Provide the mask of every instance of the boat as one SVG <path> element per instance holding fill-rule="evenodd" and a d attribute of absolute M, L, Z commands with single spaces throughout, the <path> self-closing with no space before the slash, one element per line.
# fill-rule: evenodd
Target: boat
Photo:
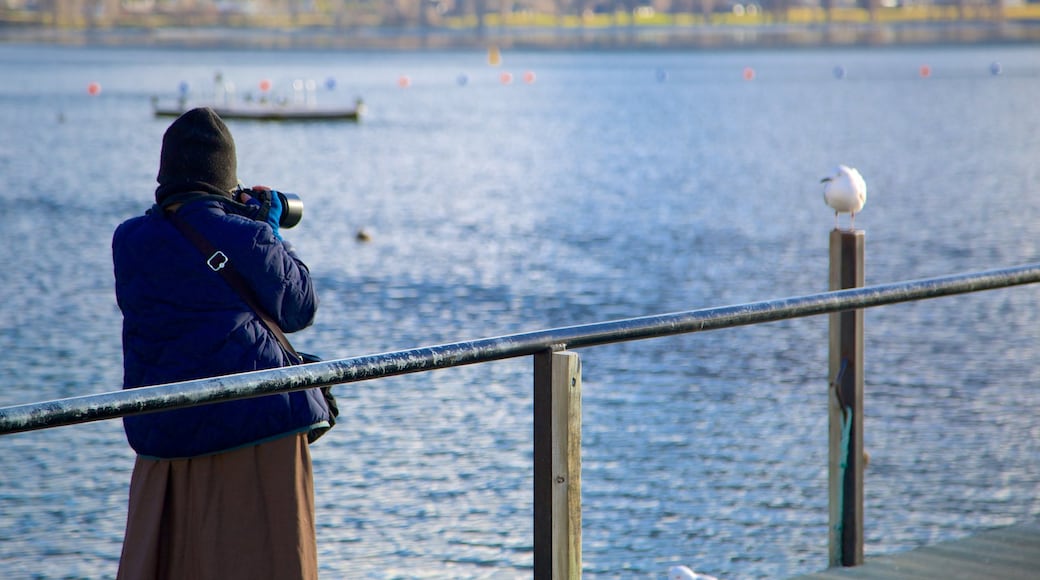
<path fill-rule="evenodd" d="M 222 118 L 228 120 L 234 119 L 264 121 L 328 121 L 332 120 L 359 121 L 364 111 L 364 103 L 359 97 L 353 105 L 322 106 L 317 104 L 315 95 L 318 85 L 313 81 L 293 81 L 292 97 L 280 97 L 273 92 L 270 81 L 265 80 L 260 83 L 261 94 L 257 97 L 249 92 L 241 98 L 237 97 L 234 83 L 224 81 L 222 73 L 217 72 L 214 81 L 214 91 L 208 98 L 200 99 L 191 97 L 187 83 L 181 83 L 178 97 L 172 102 L 164 103 L 157 97 L 152 97 L 153 112 L 156 117 L 178 117 L 188 110 L 199 107 L 209 107 Z M 326 84 L 330 89 L 335 84 L 330 80 Z"/>
<path fill-rule="evenodd" d="M 233 104 L 195 103 L 179 100 L 175 103 L 164 105 L 157 100 L 153 100 L 153 109 L 156 117 L 176 117 L 193 108 L 204 106 L 210 107 L 217 115 L 226 120 L 289 121 L 321 121 L 332 120 L 359 121 L 364 109 L 364 103 L 359 99 L 354 106 L 344 107 L 337 107 L 271 102 L 245 102 Z"/>

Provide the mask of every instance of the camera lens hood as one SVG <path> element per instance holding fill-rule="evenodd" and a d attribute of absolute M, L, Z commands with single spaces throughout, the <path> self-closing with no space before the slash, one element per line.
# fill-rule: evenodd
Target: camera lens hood
<path fill-rule="evenodd" d="M 282 213 L 279 220 L 279 226 L 282 228 L 291 228 L 299 224 L 302 219 L 304 206 L 301 197 L 294 193 L 277 192 L 282 204 Z"/>

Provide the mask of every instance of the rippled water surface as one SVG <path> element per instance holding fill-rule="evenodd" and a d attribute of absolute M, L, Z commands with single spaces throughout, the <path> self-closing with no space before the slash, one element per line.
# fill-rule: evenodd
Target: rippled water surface
<path fill-rule="evenodd" d="M 834 219 L 822 202 L 819 179 L 838 162 L 857 166 L 868 181 L 870 200 L 856 223 L 867 232 L 868 284 L 1040 261 L 1040 48 L 1030 47 L 761 52 L 511 53 L 492 69 L 484 54 L 190 51 L 0 46 L 0 247 L 5 257 L 0 297 L 0 406 L 115 390 L 121 384 L 120 317 L 112 291 L 110 240 L 115 226 L 149 206 L 165 120 L 152 119 L 149 98 L 175 95 L 181 82 L 205 91 L 218 70 L 243 94 L 258 93 L 261 79 L 284 91 L 296 79 L 314 79 L 325 105 L 365 98 L 369 113 L 362 123 L 281 124 L 232 122 L 242 180 L 299 192 L 307 202 L 304 223 L 288 233 L 316 276 L 322 304 L 317 323 L 293 338 L 298 348 L 336 358 L 568 325 L 814 293 L 827 288 L 827 238 Z M 813 318 L 583 350 L 583 568 L 586 578 L 660 578 L 676 562 L 725 578 L 775 578 L 822 569 L 827 563 L 826 318 Z M 340 387 L 341 425 L 314 447 L 321 568 L 326 578 L 520 578 L 532 576 L 532 361 L 523 358 Z M 1039 288 L 1025 287 L 870 310 L 866 315 L 867 558 L 1040 516 Z M 0 437 L 0 576 L 7 578 L 106 578 L 117 570 L 132 459 L 118 420 Z"/>

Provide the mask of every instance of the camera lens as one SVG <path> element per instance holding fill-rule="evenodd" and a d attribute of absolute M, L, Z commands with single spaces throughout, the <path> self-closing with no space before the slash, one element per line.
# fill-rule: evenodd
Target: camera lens
<path fill-rule="evenodd" d="M 282 206 L 282 213 L 279 220 L 279 226 L 283 228 L 291 228 L 297 225 L 302 219 L 304 206 L 302 200 L 299 195 L 292 193 L 277 192 Z"/>

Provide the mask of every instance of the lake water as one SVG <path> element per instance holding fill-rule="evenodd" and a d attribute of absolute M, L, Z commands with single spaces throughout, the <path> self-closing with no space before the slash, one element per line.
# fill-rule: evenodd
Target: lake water
<path fill-rule="evenodd" d="M 0 246 L 5 257 L 0 298 L 0 406 L 115 390 L 121 385 L 120 315 L 114 301 L 109 240 L 116 225 L 150 206 L 165 120 L 151 117 L 151 96 L 175 97 L 180 83 L 208 91 L 217 70 L 244 96 L 266 79 L 280 92 L 297 79 L 314 79 L 323 105 L 365 99 L 369 115 L 360 123 L 276 124 L 233 122 L 241 179 L 300 193 L 307 204 L 303 224 L 287 233 L 312 269 L 322 301 L 317 324 L 293 337 L 299 349 L 337 358 L 569 325 L 814 293 L 827 289 L 827 244 L 834 217 L 822 201 L 819 179 L 839 162 L 858 167 L 868 183 L 870 199 L 855 224 L 867 232 L 867 283 L 880 283 L 1035 262 L 1040 252 L 1040 46 L 713 52 L 506 52 L 497 69 L 479 51 L 438 53 L 195 51 L 32 47 L 0 45 Z M 583 350 L 583 569 L 586 578 L 661 578 L 677 562 L 725 578 L 781 578 L 827 566 L 827 319 L 820 317 Z M 341 424 L 314 447 L 321 569 L 325 578 L 530 578 L 532 557 L 532 361 L 519 359 L 339 387 Z M 866 312 L 866 551 L 869 558 L 1040 516 L 1039 287 L 1023 287 L 870 310 Z M 118 420 L 2 437 L 0 444 L 0 573 L 4 578 L 108 578 L 117 570 L 132 457 Z"/>

